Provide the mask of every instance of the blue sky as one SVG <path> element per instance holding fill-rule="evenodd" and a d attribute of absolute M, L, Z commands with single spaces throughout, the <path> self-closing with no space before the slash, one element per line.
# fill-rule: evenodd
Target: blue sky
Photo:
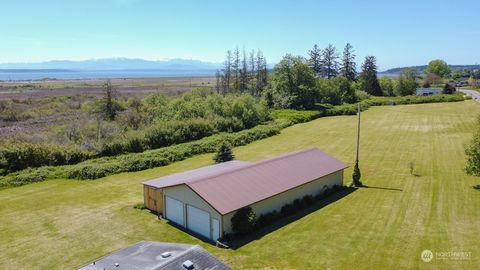
<path fill-rule="evenodd" d="M 452 64 L 471 64 L 480 63 L 480 29 L 478 19 L 480 1 L 473 0 L 441 1 L 417 0 L 391 1 L 343 1 L 259 0 L 255 1 L 203 0 L 192 1 L 132 0 L 0 0 L 0 62 L 35 62 L 56 59 L 67 59 L 76 60 L 117 57 L 140 58 L 155 60 L 175 58 L 185 58 L 216 62 L 222 61 L 226 50 L 232 48 L 261 49 L 270 62 L 278 62 L 285 53 L 304 55 L 315 43 L 324 48 L 329 42 L 342 49 L 346 42 L 352 43 L 359 59 L 371 54 L 377 56 L 380 69 L 409 65 L 422 65 L 432 59 L 441 58 Z"/>

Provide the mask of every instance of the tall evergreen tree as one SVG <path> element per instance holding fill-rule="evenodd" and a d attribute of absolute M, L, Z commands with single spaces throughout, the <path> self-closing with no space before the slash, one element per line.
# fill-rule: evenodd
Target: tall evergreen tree
<path fill-rule="evenodd" d="M 224 64 L 224 68 L 223 73 L 224 71 L 224 94 L 228 93 L 230 90 L 231 81 L 232 75 L 232 54 L 230 50 L 227 51 L 226 59 Z"/>
<path fill-rule="evenodd" d="M 329 79 L 337 76 L 338 74 L 338 65 L 339 67 L 338 58 L 338 53 L 336 52 L 336 48 L 331 44 L 329 44 L 322 52 L 322 62 L 321 60 L 322 68 L 322 73 L 323 77 L 329 78 Z"/>
<path fill-rule="evenodd" d="M 364 186 L 363 185 L 361 181 L 361 174 L 359 166 L 359 164 L 358 159 L 355 163 L 354 168 L 352 175 L 353 184 L 358 187 Z"/>
<path fill-rule="evenodd" d="M 251 95 L 256 95 L 256 73 L 255 66 L 256 68 L 255 62 L 256 60 L 255 55 L 255 51 L 253 50 L 252 49 L 249 55 L 249 72 L 248 77 L 249 81 L 248 85 L 249 91 Z"/>
<path fill-rule="evenodd" d="M 377 75 L 377 69 L 376 60 L 375 56 L 366 56 L 365 59 L 364 63 L 362 65 L 362 75 L 361 75 L 364 82 L 363 83 L 363 88 L 362 90 L 372 95 L 378 96 L 382 96 L 383 94 L 382 90 L 379 83 Z"/>
<path fill-rule="evenodd" d="M 233 78 L 233 89 L 237 92 L 239 91 L 240 85 L 240 55 L 238 47 L 237 47 L 234 52 L 233 55 L 232 70 Z"/>
<path fill-rule="evenodd" d="M 110 80 L 107 80 L 104 85 L 104 89 L 103 108 L 103 112 L 105 116 L 108 120 L 114 120 L 116 116 L 117 115 L 118 107 L 114 100 L 114 90 L 112 85 L 111 84 Z"/>
<path fill-rule="evenodd" d="M 354 53 L 353 46 L 349 43 L 347 43 L 344 49 L 343 53 L 341 66 L 340 71 L 341 75 L 345 77 L 350 81 L 354 81 L 356 77 L 356 66 L 355 59 L 356 55 Z"/>
<path fill-rule="evenodd" d="M 221 93 L 222 86 L 222 82 L 221 78 L 222 76 L 220 72 L 221 71 L 217 69 L 216 71 L 215 78 L 216 78 L 215 91 L 216 91 L 218 95 L 219 94 Z"/>
<path fill-rule="evenodd" d="M 263 54 L 259 49 L 257 52 L 256 62 L 255 64 L 257 69 L 256 80 L 256 95 L 259 95 L 266 86 L 267 84 L 267 80 L 268 72 L 266 60 Z"/>
<path fill-rule="evenodd" d="M 234 159 L 234 156 L 231 144 L 227 141 L 223 141 L 217 151 L 213 158 L 216 163 L 220 163 L 230 161 Z"/>
<path fill-rule="evenodd" d="M 309 51 L 309 56 L 310 56 L 309 60 L 309 64 L 310 66 L 313 70 L 316 76 L 320 76 L 320 75 L 322 71 L 322 65 L 321 60 L 322 62 L 321 56 L 322 58 L 322 52 L 320 48 L 319 48 L 317 44 L 315 44 L 312 49 L 312 50 Z"/>
<path fill-rule="evenodd" d="M 248 78 L 249 80 L 248 72 L 247 57 L 245 51 L 245 49 L 243 49 L 242 62 L 242 67 L 240 71 L 240 92 L 243 93 L 248 90 Z"/>

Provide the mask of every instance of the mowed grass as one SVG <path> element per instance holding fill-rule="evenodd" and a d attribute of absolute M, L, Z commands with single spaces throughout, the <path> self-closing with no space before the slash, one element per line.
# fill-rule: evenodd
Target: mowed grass
<path fill-rule="evenodd" d="M 141 172 L 121 174 L 93 181 L 54 180 L 0 191 L 0 269 L 69 269 L 141 240 L 146 240 L 200 244 L 235 269 L 476 269 L 480 264 L 480 192 L 471 186 L 480 182 L 480 178 L 468 177 L 463 171 L 465 161 L 464 146 L 472 136 L 480 106 L 472 101 L 452 103 L 374 107 L 362 114 L 360 161 L 364 183 L 371 188 L 362 188 L 332 203 L 235 250 L 223 250 L 198 240 L 158 219 L 147 211 L 134 210 L 132 205 L 143 201 L 141 181 L 211 164 L 211 155 L 202 155 L 164 167 Z M 282 134 L 235 149 L 237 159 L 254 161 L 314 146 L 352 165 L 355 153 L 356 116 L 340 116 L 324 118 L 285 129 Z M 472 252 L 467 260 L 439 259 L 426 263 L 419 258 L 423 249 L 439 252 Z M 410 174 L 409 162 L 414 162 L 416 176 Z M 350 167 L 345 173 L 345 183 L 349 182 L 351 171 Z"/>

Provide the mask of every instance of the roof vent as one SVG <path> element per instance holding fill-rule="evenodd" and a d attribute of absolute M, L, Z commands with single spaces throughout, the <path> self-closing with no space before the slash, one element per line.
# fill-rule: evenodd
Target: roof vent
<path fill-rule="evenodd" d="M 192 262 L 189 260 L 185 261 L 184 261 L 182 265 L 183 265 L 183 267 L 189 270 L 194 269 L 194 265 L 193 262 Z"/>
<path fill-rule="evenodd" d="M 119 263 L 115 263 L 114 265 L 115 267 L 119 267 Z"/>
<path fill-rule="evenodd" d="M 171 252 L 165 252 L 161 254 L 161 257 L 164 258 L 170 257 L 172 255 Z"/>

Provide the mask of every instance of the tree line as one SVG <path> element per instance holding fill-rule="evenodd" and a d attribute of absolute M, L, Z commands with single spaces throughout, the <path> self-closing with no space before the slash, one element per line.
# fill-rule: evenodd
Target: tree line
<path fill-rule="evenodd" d="M 217 93 L 225 95 L 231 93 L 249 93 L 253 96 L 260 96 L 267 85 L 268 72 L 267 61 L 261 50 L 251 50 L 248 57 L 244 48 L 241 57 L 238 47 L 232 52 L 231 50 L 227 50 L 226 58 L 222 69 L 216 71 L 216 84 L 215 89 Z"/>

